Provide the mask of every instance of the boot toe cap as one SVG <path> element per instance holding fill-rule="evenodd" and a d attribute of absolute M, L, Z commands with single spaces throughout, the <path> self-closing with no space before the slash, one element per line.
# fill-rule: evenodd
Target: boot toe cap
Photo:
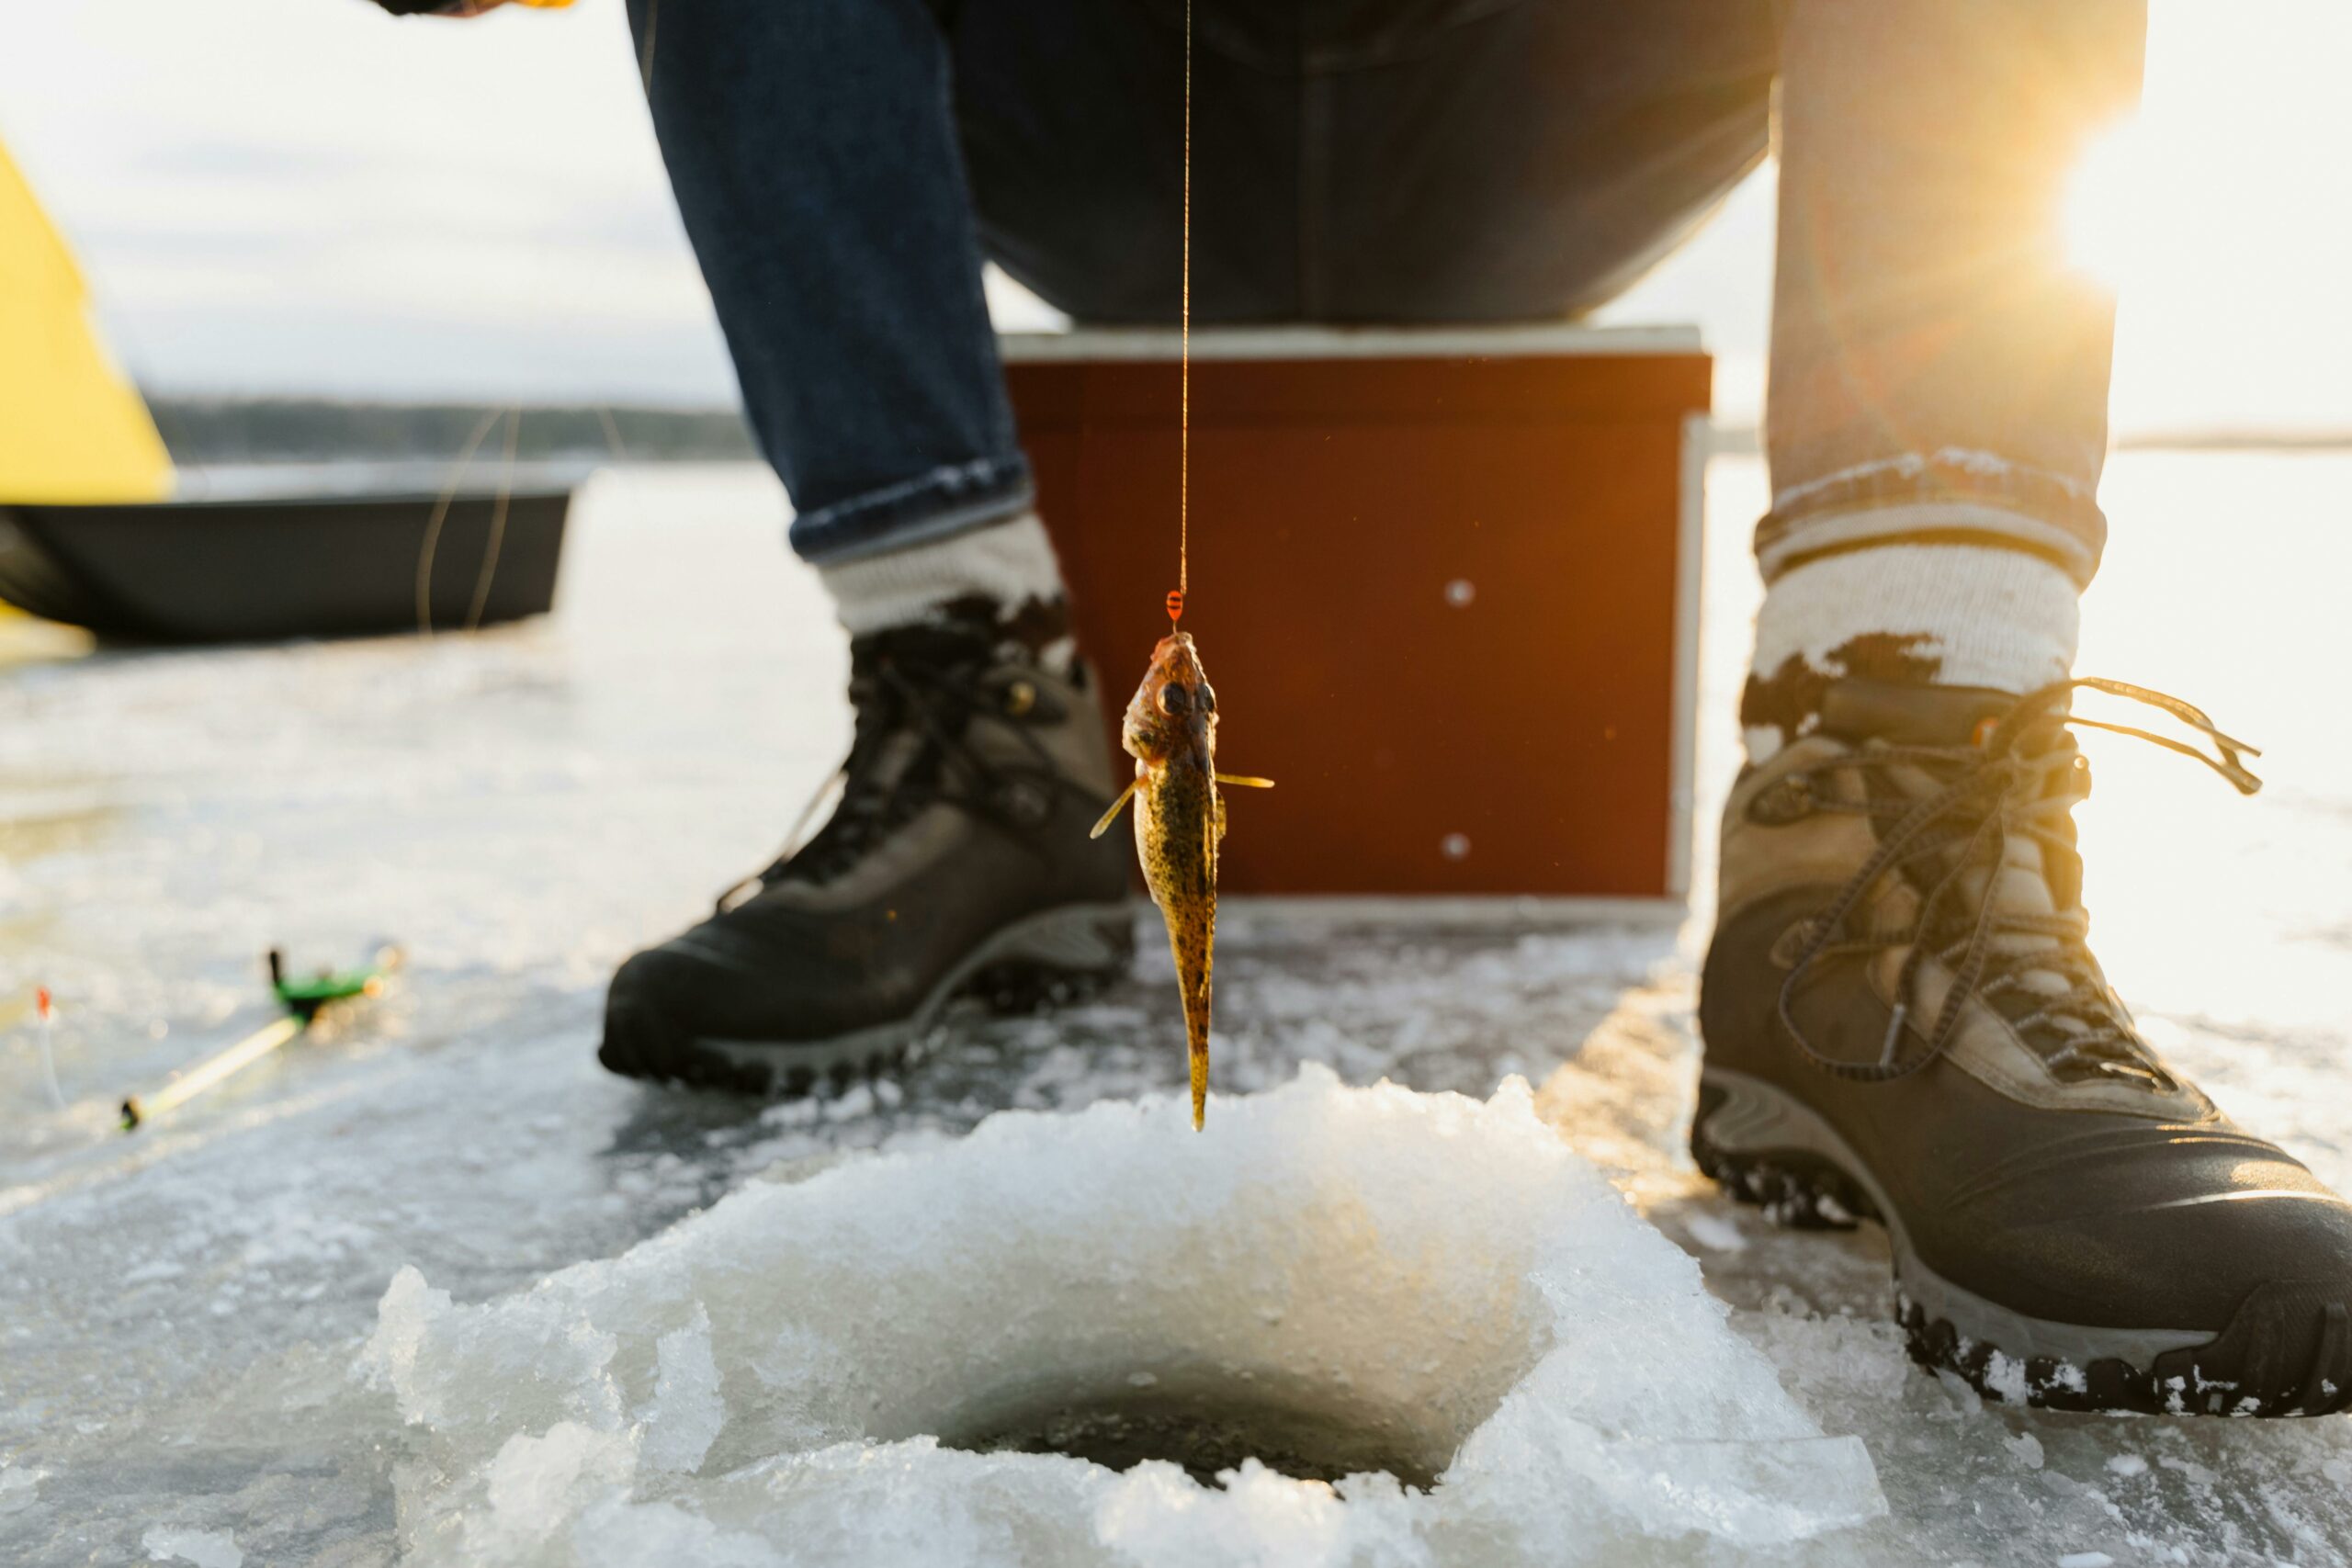
<path fill-rule="evenodd" d="M 2320 1414 L 2352 1408 L 2352 1208 L 2287 1156 L 2266 1147 L 2209 1169 L 2204 1182 L 2143 1179 L 2132 1199 L 2079 1190 L 2065 1216 L 2009 1224 L 1999 1249 L 2001 1267 L 1984 1294 L 2047 1322 L 2084 1326 L 2092 1336 L 2143 1348 L 2124 1357 L 2145 1380 L 2146 1408 L 2230 1415 Z"/>

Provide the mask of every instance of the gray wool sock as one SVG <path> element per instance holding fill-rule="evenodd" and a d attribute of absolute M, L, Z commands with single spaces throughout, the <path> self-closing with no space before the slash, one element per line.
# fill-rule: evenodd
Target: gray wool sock
<path fill-rule="evenodd" d="M 817 568 L 842 625 L 854 637 L 931 619 L 970 619 L 986 614 L 1048 666 L 1067 670 L 1075 649 L 1069 628 L 1064 583 L 1050 539 L 1035 512 L 1025 512 L 1001 521 L 907 547 Z"/>

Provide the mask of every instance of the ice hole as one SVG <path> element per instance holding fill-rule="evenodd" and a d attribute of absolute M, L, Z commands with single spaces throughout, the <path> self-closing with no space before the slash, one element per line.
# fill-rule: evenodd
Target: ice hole
<path fill-rule="evenodd" d="M 406 1269 L 387 1294 L 367 1362 L 425 1450 L 401 1479 L 404 1537 L 418 1562 L 844 1561 L 888 1538 L 894 1562 L 1555 1562 L 1600 1557 L 1640 1539 L 1762 1545 L 1803 1539 L 1883 1510 L 1859 1440 L 1826 1437 L 1784 1395 L 1765 1359 L 1731 1333 L 1692 1265 L 1538 1120 L 1518 1079 L 1487 1100 L 1345 1087 L 1316 1067 L 1279 1091 L 1214 1103 L 1201 1135 L 1174 1100 L 1098 1105 L 1076 1115 L 1002 1114 L 955 1145 L 841 1164 L 804 1181 L 758 1183 L 615 1260 L 575 1266 L 505 1300 L 460 1308 Z"/>
<path fill-rule="evenodd" d="M 949 1447 L 976 1451 L 1066 1455 L 1123 1472 L 1149 1459 L 1174 1462 L 1199 1484 L 1223 1488 L 1222 1474 L 1254 1458 L 1267 1469 L 1290 1479 L 1335 1483 L 1355 1474 L 1387 1473 L 1408 1486 L 1429 1490 L 1453 1455 L 1449 1434 L 1425 1430 L 1406 1412 L 1363 1408 L 1342 1388 L 1259 1386 L 1255 1380 L 1175 1379 L 1138 1373 L 1114 1388 L 1040 1391 L 1025 1401 L 1004 1400 L 963 1413 L 959 1423 L 944 1423 L 939 1438 Z"/>

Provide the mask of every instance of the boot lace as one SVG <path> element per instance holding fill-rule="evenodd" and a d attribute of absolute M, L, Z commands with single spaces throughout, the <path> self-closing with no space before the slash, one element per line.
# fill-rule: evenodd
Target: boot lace
<path fill-rule="evenodd" d="M 1933 795 L 1869 787 L 1859 803 L 1809 794 L 1811 809 L 1850 812 L 1885 822 L 1876 850 L 1811 922 L 1778 997 L 1779 1020 L 1812 1066 L 1839 1077 L 1873 1083 L 1902 1078 L 1935 1061 L 1949 1047 L 1971 996 L 1992 1002 L 2062 1078 L 2119 1077 L 2166 1090 L 2175 1082 L 2134 1032 L 2087 946 L 2088 915 L 2079 902 L 2080 869 L 2070 812 L 2090 791 L 2089 769 L 2066 726 L 2096 728 L 2140 739 L 2202 762 L 2250 796 L 2262 784 L 2243 763 L 2259 750 L 2222 733 L 2204 712 L 2177 698 L 2122 682 L 2077 677 L 2030 692 L 1966 746 L 1886 745 L 1793 771 L 1792 779 L 1847 768 L 1879 773 L 1908 767 L 1944 783 Z M 1795 1020 L 1792 1002 L 1815 965 L 1838 955 L 1868 955 L 1907 947 L 1894 989 L 1894 1007 L 1877 1062 L 1852 1061 L 1821 1053 Z M 2145 729 L 2073 716 L 2064 710 L 2075 690 L 2094 690 L 2156 708 L 2212 740 L 2220 754 Z M 1905 929 L 1855 932 L 1848 924 L 1883 876 L 1901 874 L 1924 886 L 1916 919 Z M 2056 911 L 2006 907 L 1999 887 L 2014 838 L 2038 845 L 2045 884 L 2064 894 Z M 1931 954 L 1953 976 L 1920 1051 L 1900 1055 L 1915 976 Z"/>
<path fill-rule="evenodd" d="M 944 801 L 1020 839 L 1023 818 L 1037 816 L 1037 790 L 1057 794 L 1062 783 L 1049 752 L 1024 724 L 1007 724 L 1037 764 L 1015 774 L 986 759 L 968 740 L 975 719 L 1008 715 L 1006 691 L 985 680 L 990 652 L 983 643 L 958 648 L 943 636 L 931 635 L 858 652 L 848 690 L 854 715 L 852 744 L 842 762 L 818 788 L 797 815 L 782 849 L 768 865 L 729 888 L 717 902 L 722 914 L 778 882 L 829 883 L 854 868 L 888 836 L 933 804 Z M 801 836 L 811 818 L 838 784 L 840 795 L 831 817 L 804 842 Z"/>

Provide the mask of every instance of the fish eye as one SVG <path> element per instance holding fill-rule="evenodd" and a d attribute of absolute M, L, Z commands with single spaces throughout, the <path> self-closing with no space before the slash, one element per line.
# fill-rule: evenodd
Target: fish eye
<path fill-rule="evenodd" d="M 1200 689 L 1200 701 L 1202 711 L 1213 714 L 1216 710 L 1216 696 L 1213 689 L 1204 683 Z"/>
<path fill-rule="evenodd" d="M 1190 693 L 1180 683 L 1170 682 L 1162 686 L 1159 694 L 1159 705 L 1163 712 L 1172 716 L 1183 716 L 1190 709 Z"/>

